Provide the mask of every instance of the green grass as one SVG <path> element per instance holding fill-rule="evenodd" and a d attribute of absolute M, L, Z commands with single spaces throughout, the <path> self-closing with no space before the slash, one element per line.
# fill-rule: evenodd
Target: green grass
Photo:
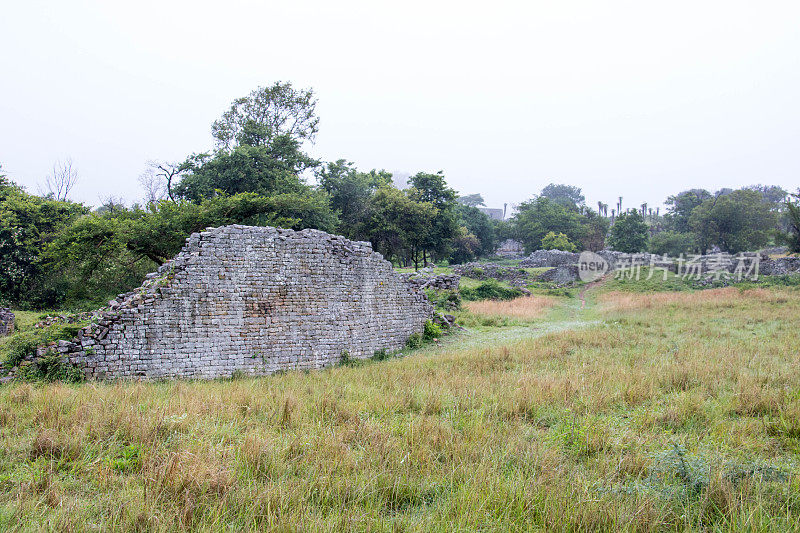
<path fill-rule="evenodd" d="M 15 310 L 15 333 L 32 331 L 35 325 L 48 316 L 54 316 L 59 313 L 55 311 L 51 312 L 43 311 L 23 311 Z M 2 356 L 3 345 L 13 337 L 8 336 L 6 337 L 0 337 L 0 361 L 4 360 Z"/>
<path fill-rule="evenodd" d="M 663 270 L 653 270 L 651 274 L 650 267 L 642 267 L 637 279 L 636 274 L 632 277 L 622 276 L 617 277 L 613 273 L 609 275 L 603 286 L 603 290 L 608 291 L 643 292 L 663 292 L 686 291 L 696 290 L 693 284 L 692 280 L 678 276 L 672 272 L 668 272 L 665 280 Z"/>
<path fill-rule="evenodd" d="M 452 267 L 446 266 L 437 266 L 429 269 L 434 275 L 448 274 L 453 274 L 453 271 Z M 404 267 L 395 267 L 394 270 L 401 273 L 413 273 L 418 271 L 411 267 L 406 268 Z M 421 266 L 419 270 L 423 270 Z"/>
<path fill-rule="evenodd" d="M 89 321 L 82 321 L 71 324 L 56 324 L 43 328 L 33 327 L 48 316 L 56 316 L 60 313 L 15 311 L 15 331 L 12 335 L 0 338 L 0 361 L 9 367 L 16 366 L 28 356 L 34 355 L 37 347 L 61 340 L 69 340 L 74 339 L 78 332 Z M 44 360 L 32 365 L 20 365 L 18 376 L 33 380 L 42 380 L 49 381 L 66 379 L 70 381 L 76 381 L 80 379 L 80 373 L 70 366 L 60 364 L 59 357 L 49 357 Z"/>
<path fill-rule="evenodd" d="M 501 265 L 506 266 L 519 266 L 522 259 L 515 259 L 496 257 L 487 257 L 485 258 L 480 258 L 475 262 L 482 263 L 489 263 Z"/>
<path fill-rule="evenodd" d="M 292 372 L 263 378 L 205 382 L 8 385 L 0 388 L 0 530 L 25 530 L 435 530 L 795 530 L 800 528 L 800 365 L 800 291 L 784 288 L 745 290 L 732 288 L 690 292 L 592 292 L 584 310 L 577 299 L 561 299 L 540 320 L 516 320 L 507 327 L 476 328 L 427 346 L 407 356 L 308 373 Z"/>

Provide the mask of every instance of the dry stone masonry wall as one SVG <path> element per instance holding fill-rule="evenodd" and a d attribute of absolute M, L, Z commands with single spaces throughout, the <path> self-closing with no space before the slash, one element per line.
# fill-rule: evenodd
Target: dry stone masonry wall
<path fill-rule="evenodd" d="M 417 272 L 401 274 L 402 278 L 420 290 L 429 289 L 433 289 L 438 291 L 445 290 L 457 291 L 459 289 L 460 279 L 460 274 L 433 274 L 430 268 L 425 268 Z"/>
<path fill-rule="evenodd" d="M 9 309 L 0 307 L 0 337 L 12 334 L 14 330 L 15 314 Z"/>
<path fill-rule="evenodd" d="M 368 358 L 379 350 L 400 350 L 412 334 L 421 331 L 434 310 L 423 294 L 393 271 L 392 265 L 368 245 L 314 230 L 300 231 L 233 225 L 192 235 L 179 255 L 150 276 L 139 290 L 119 297 L 71 342 L 62 341 L 56 349 L 89 378 L 213 378 L 230 376 L 236 372 L 258 376 L 288 369 L 314 369 L 337 363 L 345 352 L 352 358 Z"/>
<path fill-rule="evenodd" d="M 637 267 L 653 267 L 660 270 L 666 270 L 683 275 L 714 276 L 719 272 L 734 273 L 742 269 L 743 277 L 755 278 L 759 275 L 784 275 L 800 273 L 800 257 L 781 257 L 773 259 L 768 255 L 769 249 L 758 252 L 744 252 L 734 255 L 727 253 L 715 253 L 703 255 L 690 255 L 680 258 L 670 257 L 647 253 L 626 253 L 609 250 L 604 250 L 596 253 L 608 263 L 609 270 L 631 269 Z M 538 278 L 543 281 L 553 281 L 559 283 L 578 280 L 578 270 L 577 266 L 581 254 L 557 250 L 537 250 L 519 263 L 523 267 L 554 267 Z M 786 249 L 775 248 L 780 252 Z"/>

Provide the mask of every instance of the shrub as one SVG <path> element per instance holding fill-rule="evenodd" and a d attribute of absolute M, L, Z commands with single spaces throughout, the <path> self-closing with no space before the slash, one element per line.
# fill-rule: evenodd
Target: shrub
<path fill-rule="evenodd" d="M 25 381 L 63 382 L 76 383 L 83 381 L 84 377 L 80 370 L 68 362 L 63 360 L 58 354 L 54 354 L 39 359 L 34 362 L 20 364 L 17 373 L 17 377 Z"/>
<path fill-rule="evenodd" d="M 551 231 L 542 238 L 541 244 L 541 248 L 547 250 L 560 250 L 570 252 L 575 252 L 577 248 L 564 233 L 558 233 Z"/>
<path fill-rule="evenodd" d="M 491 299 L 496 300 L 510 300 L 523 295 L 522 291 L 518 289 L 505 287 L 496 280 L 491 279 L 483 282 L 475 288 L 465 288 L 461 289 L 461 296 L 463 300 L 471 301 Z"/>
<path fill-rule="evenodd" d="M 424 343 L 424 339 L 420 333 L 414 333 L 408 338 L 406 342 L 406 346 L 411 349 L 416 349 L 421 347 Z"/>
<path fill-rule="evenodd" d="M 423 334 L 422 336 L 425 341 L 431 341 L 441 336 L 442 334 L 442 328 L 438 325 L 434 323 L 430 320 L 425 322 Z"/>
<path fill-rule="evenodd" d="M 433 289 L 428 289 L 425 291 L 428 299 L 434 306 L 437 310 L 453 311 L 461 308 L 461 297 L 458 291 L 447 290 L 437 291 Z"/>
<path fill-rule="evenodd" d="M 0 359 L 10 366 L 16 366 L 27 357 L 35 354 L 36 346 L 45 345 L 60 340 L 71 340 L 75 338 L 78 332 L 86 323 L 75 323 L 73 324 L 57 324 L 44 328 L 17 332 L 5 341 L 0 347 Z"/>
<path fill-rule="evenodd" d="M 695 236 L 691 233 L 683 233 L 672 231 L 664 231 L 653 236 L 650 241 L 649 248 L 651 253 L 662 255 L 678 256 L 683 253 L 688 253 L 693 251 L 697 248 Z"/>
<path fill-rule="evenodd" d="M 373 357 L 372 355 L 372 360 L 377 361 L 383 361 L 390 358 L 390 354 L 385 349 L 381 349 L 374 352 Z"/>

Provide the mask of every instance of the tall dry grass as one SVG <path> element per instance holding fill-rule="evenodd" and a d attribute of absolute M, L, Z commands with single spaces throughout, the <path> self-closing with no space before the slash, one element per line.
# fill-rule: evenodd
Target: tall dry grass
<path fill-rule="evenodd" d="M 687 307 L 732 306 L 738 303 L 744 303 L 748 306 L 759 302 L 784 303 L 788 300 L 783 292 L 767 289 L 753 289 L 743 290 L 731 287 L 691 292 L 659 292 L 649 293 L 609 292 L 599 296 L 599 302 L 604 311 L 620 311 L 624 312 L 647 309 L 658 309 L 670 306 Z"/>
<path fill-rule="evenodd" d="M 571 530 L 795 530 L 800 528 L 800 479 L 796 460 L 800 444 L 800 292 L 714 292 L 633 303 L 606 295 L 607 321 L 597 327 L 493 346 L 433 346 L 408 357 L 360 366 L 232 381 L 28 386 L 22 383 L 0 388 L 0 530 L 117 530 L 121 531 L 232 530 Z"/>
<path fill-rule="evenodd" d="M 523 320 L 530 320 L 537 319 L 543 316 L 545 312 L 554 306 L 558 301 L 555 297 L 539 296 L 524 296 L 513 300 L 505 301 L 486 300 L 466 302 L 463 306 L 471 312 L 478 315 L 489 316 L 497 316 L 506 317 Z"/>

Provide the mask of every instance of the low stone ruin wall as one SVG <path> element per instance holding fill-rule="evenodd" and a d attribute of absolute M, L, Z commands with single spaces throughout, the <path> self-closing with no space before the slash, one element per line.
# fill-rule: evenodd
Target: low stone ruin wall
<path fill-rule="evenodd" d="M 782 275 L 800 273 L 800 258 L 794 257 L 770 258 L 766 251 L 735 254 L 721 253 L 701 255 L 688 255 L 681 258 L 669 257 L 647 253 L 627 253 L 604 250 L 596 253 L 607 262 L 611 271 L 622 269 L 640 267 L 652 267 L 669 270 L 678 274 L 699 275 L 717 272 L 735 273 L 739 270 L 751 277 L 756 274 L 761 275 Z M 536 250 L 520 263 L 520 267 L 556 267 L 577 265 L 581 254 L 556 250 Z"/>
<path fill-rule="evenodd" d="M 577 264 L 579 259 L 580 254 L 558 250 L 536 250 L 520 262 L 520 267 L 527 268 L 553 267 L 565 265 L 570 265 Z"/>
<path fill-rule="evenodd" d="M 783 275 L 800 273 L 800 257 L 781 257 L 783 258 L 769 259 L 765 261 L 761 261 L 759 266 L 761 274 L 768 275 Z"/>
<path fill-rule="evenodd" d="M 771 275 L 775 276 L 800 273 L 800 257 L 783 257 L 771 259 L 765 249 L 759 252 L 745 252 L 737 254 L 717 253 L 702 255 L 689 255 L 681 257 L 670 257 L 647 253 L 626 253 L 608 250 L 603 250 L 595 254 L 608 262 L 608 271 L 614 272 L 618 275 L 636 271 L 642 267 L 650 267 L 662 271 L 667 270 L 682 276 L 708 281 L 709 276 L 718 281 L 722 275 L 726 279 L 755 279 L 762 275 Z M 580 254 L 556 250 L 536 250 L 519 264 L 523 267 L 550 267 L 551 269 L 539 276 L 538 280 L 564 284 L 579 279 L 578 268 L 572 268 L 580 262 Z"/>
<path fill-rule="evenodd" d="M 472 262 L 452 267 L 454 271 L 461 276 L 482 280 L 495 279 L 507 282 L 512 286 L 522 286 L 526 285 L 530 277 L 529 273 L 523 268 L 490 263 L 485 263 Z"/>
<path fill-rule="evenodd" d="M 577 265 L 564 265 L 550 268 L 535 278 L 539 281 L 554 283 L 558 285 L 567 285 L 579 279 L 579 271 Z"/>
<path fill-rule="evenodd" d="M 423 294 L 393 271 L 392 265 L 368 245 L 314 230 L 295 231 L 272 228 L 233 225 L 193 234 L 177 257 L 149 276 L 140 289 L 120 297 L 90 325 L 81 330 L 76 340 L 59 342 L 57 351 L 82 370 L 88 378 L 214 378 L 231 376 L 235 371 L 254 376 L 290 369 L 314 369 L 337 363 L 342 357 L 367 358 L 379 350 L 400 350 L 411 335 L 421 331 L 434 310 Z"/>
<path fill-rule="evenodd" d="M 505 239 L 498 247 L 495 253 L 495 255 L 502 258 L 515 259 L 524 257 L 524 247 L 521 242 L 511 239 Z"/>
<path fill-rule="evenodd" d="M 422 271 L 400 275 L 403 279 L 414 286 L 419 290 L 429 289 L 433 289 L 438 291 L 445 290 L 457 291 L 459 289 L 460 279 L 461 276 L 457 274 L 434 274 Z"/>
<path fill-rule="evenodd" d="M 0 337 L 12 334 L 14 330 L 15 316 L 11 310 L 7 308 L 0 308 Z"/>

